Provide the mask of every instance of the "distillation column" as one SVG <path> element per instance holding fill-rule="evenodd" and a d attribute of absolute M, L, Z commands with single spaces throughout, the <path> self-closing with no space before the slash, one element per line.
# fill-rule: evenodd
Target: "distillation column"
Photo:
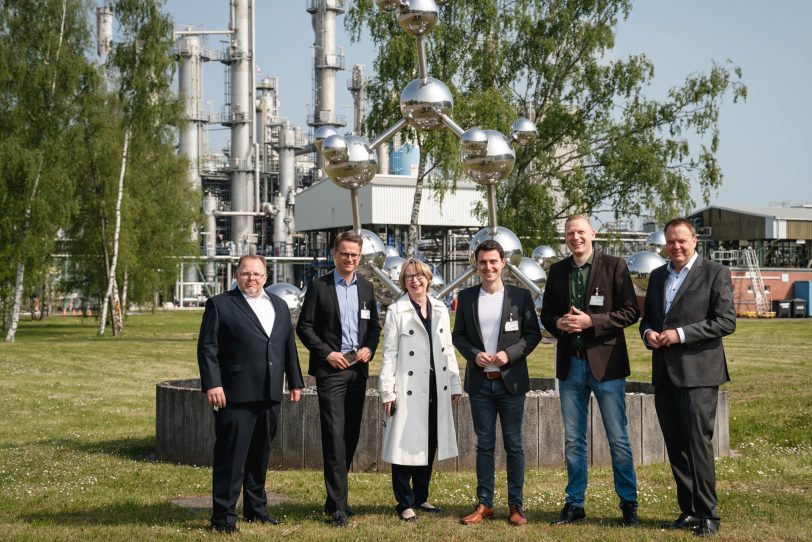
<path fill-rule="evenodd" d="M 255 252 L 256 238 L 254 231 L 254 217 L 248 213 L 257 211 L 254 204 L 253 136 L 252 132 L 254 111 L 253 86 L 253 41 L 252 14 L 253 8 L 251 0 L 232 0 L 232 10 L 230 28 L 232 32 L 228 55 L 231 82 L 230 107 L 227 121 L 231 128 L 231 147 L 230 152 L 231 170 L 231 199 L 232 211 L 246 214 L 231 217 L 231 239 L 237 248 L 238 255 Z"/>

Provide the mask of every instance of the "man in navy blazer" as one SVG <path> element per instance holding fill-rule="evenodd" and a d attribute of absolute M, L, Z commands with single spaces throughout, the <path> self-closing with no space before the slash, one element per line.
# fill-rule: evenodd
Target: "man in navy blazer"
<path fill-rule="evenodd" d="M 336 267 L 333 271 L 312 280 L 307 288 L 297 327 L 297 333 L 302 343 L 309 351 L 309 374 L 316 378 L 319 405 L 324 476 L 326 489 L 325 512 L 330 515 L 335 526 L 344 527 L 353 513 L 348 504 L 348 473 L 358 442 L 367 387 L 368 363 L 372 358 L 379 342 L 381 328 L 372 283 L 362 277 L 356 272 L 360 262 L 363 240 L 356 231 L 340 233 L 335 239 L 332 252 Z"/>
<path fill-rule="evenodd" d="M 458 305 L 453 333 L 453 344 L 467 361 L 464 388 L 468 394 L 477 442 L 477 456 L 476 461 L 478 505 L 473 512 L 459 520 L 465 525 L 476 524 L 494 516 L 493 503 L 495 462 L 494 458 L 497 416 L 500 420 L 507 459 L 507 473 L 509 522 L 514 525 L 526 524 L 523 505 L 524 457 L 522 431 L 525 397 L 530 388 L 530 383 L 526 358 L 542 339 L 533 301 L 528 290 L 502 283 L 501 273 L 506 264 L 503 248 L 495 240 L 485 240 L 475 250 L 476 267 L 482 283 L 461 291 L 458 297 Z"/>
<path fill-rule="evenodd" d="M 304 383 L 299 365 L 289 308 L 280 298 L 266 294 L 263 288 L 267 276 L 264 258 L 253 255 L 241 257 L 237 270 L 237 288 L 207 299 L 198 341 L 198 362 L 201 378 L 201 387 L 215 411 L 215 440 L 213 464 L 213 502 L 211 524 L 214 530 L 226 533 L 236 532 L 236 505 L 242 486 L 244 516 L 246 520 L 274 524 L 278 523 L 267 511 L 265 483 L 271 445 L 276 432 L 283 393 L 283 375 L 287 377 L 291 402 L 298 402 Z"/>
<path fill-rule="evenodd" d="M 693 223 L 685 218 L 671 220 L 665 227 L 666 245 L 671 262 L 652 271 L 647 289 L 640 331 L 646 347 L 652 350 L 652 377 L 655 388 L 655 404 L 677 488 L 677 498 L 681 513 L 674 522 L 662 524 L 665 529 L 693 529 L 698 536 L 712 536 L 719 530 L 720 520 L 716 505 L 715 470 L 712 440 L 714 431 L 719 386 L 729 380 L 722 338 L 735 331 L 736 322 L 731 275 L 728 268 L 703 258 L 696 251 L 697 239 Z"/>

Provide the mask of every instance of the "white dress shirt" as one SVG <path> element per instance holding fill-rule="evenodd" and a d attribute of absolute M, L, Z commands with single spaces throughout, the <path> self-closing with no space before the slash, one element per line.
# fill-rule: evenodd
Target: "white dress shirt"
<path fill-rule="evenodd" d="M 268 294 L 263 290 L 260 295 L 256 297 L 251 297 L 247 295 L 243 294 L 246 300 L 258 318 L 267 336 L 270 336 L 275 320 L 275 310 Z"/>

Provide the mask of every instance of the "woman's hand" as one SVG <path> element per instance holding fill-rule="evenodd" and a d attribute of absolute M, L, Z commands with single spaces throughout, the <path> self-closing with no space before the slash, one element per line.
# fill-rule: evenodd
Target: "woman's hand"
<path fill-rule="evenodd" d="M 385 402 L 382 404 L 383 410 L 387 416 L 391 416 L 390 417 L 394 415 L 395 407 L 395 401 L 388 401 L 390 402 Z"/>
<path fill-rule="evenodd" d="M 461 399 L 461 394 L 452 394 L 451 398 L 452 402 L 452 403 L 457 404 Z"/>

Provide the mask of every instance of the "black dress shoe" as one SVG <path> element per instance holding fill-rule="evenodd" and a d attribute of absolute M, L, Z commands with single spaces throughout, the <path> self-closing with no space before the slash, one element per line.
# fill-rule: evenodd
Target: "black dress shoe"
<path fill-rule="evenodd" d="M 693 532 L 694 535 L 701 537 L 708 537 L 715 536 L 718 532 L 720 524 L 719 520 L 702 519 L 696 527 Z"/>
<path fill-rule="evenodd" d="M 639 519 L 637 513 L 637 509 L 638 505 L 636 501 L 621 501 L 620 508 L 622 512 L 622 523 L 624 527 L 634 527 L 639 526 Z"/>
<path fill-rule="evenodd" d="M 337 527 L 346 527 L 348 523 L 347 515 L 345 510 L 339 509 L 333 513 L 332 518 L 332 524 Z"/>
<path fill-rule="evenodd" d="M 273 525 L 279 525 L 281 522 L 272 516 L 268 515 L 266 516 L 259 516 L 248 518 L 247 516 L 245 519 L 247 522 L 256 523 L 268 524 Z"/>
<path fill-rule="evenodd" d="M 224 534 L 235 534 L 239 532 L 239 530 L 236 525 L 237 524 L 230 523 L 226 524 L 213 524 L 212 529 L 216 532 Z"/>
<path fill-rule="evenodd" d="M 661 528 L 667 530 L 679 530 L 684 529 L 689 530 L 698 526 L 701 521 L 699 518 L 689 514 L 682 513 L 674 522 L 661 524 Z"/>
<path fill-rule="evenodd" d="M 586 518 L 585 509 L 574 505 L 570 503 L 566 503 L 561 511 L 559 518 L 551 523 L 553 525 L 560 525 L 576 523 L 582 521 Z"/>
<path fill-rule="evenodd" d="M 421 512 L 428 513 L 439 514 L 445 511 L 444 510 L 444 509 L 440 507 L 432 506 L 430 505 L 426 506 L 427 503 L 423 503 L 418 507 Z"/>

